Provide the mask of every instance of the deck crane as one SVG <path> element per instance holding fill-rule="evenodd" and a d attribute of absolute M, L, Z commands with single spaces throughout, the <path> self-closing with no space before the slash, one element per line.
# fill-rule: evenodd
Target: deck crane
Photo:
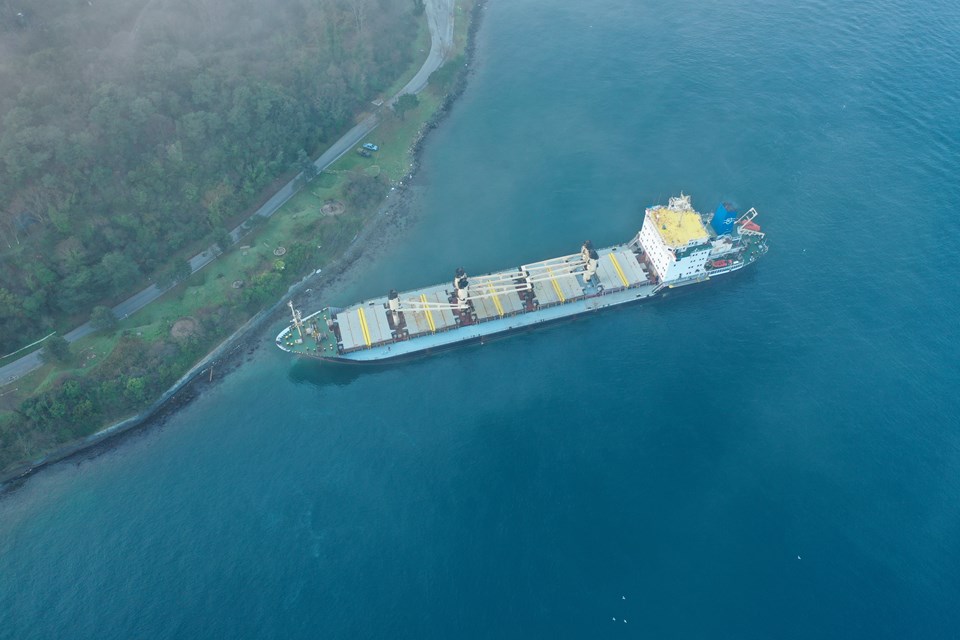
<path fill-rule="evenodd" d="M 599 262 L 599 255 L 593 246 L 591 240 L 586 240 L 581 249 L 581 258 L 585 266 L 583 275 L 584 283 L 589 283 L 595 274 L 597 270 Z"/>
<path fill-rule="evenodd" d="M 395 323 L 399 324 L 399 313 L 405 311 L 450 310 L 464 311 L 469 308 L 471 301 L 505 294 L 516 293 L 521 295 L 532 290 L 535 283 L 553 280 L 560 278 L 582 276 L 585 283 L 593 278 L 597 270 L 599 257 L 590 241 L 586 241 L 578 254 L 572 254 L 521 266 L 516 270 L 470 278 L 463 267 L 456 269 L 452 284 L 456 302 L 433 302 L 415 298 L 402 299 L 395 290 L 391 290 L 388 296 L 388 307 L 392 314 Z"/>

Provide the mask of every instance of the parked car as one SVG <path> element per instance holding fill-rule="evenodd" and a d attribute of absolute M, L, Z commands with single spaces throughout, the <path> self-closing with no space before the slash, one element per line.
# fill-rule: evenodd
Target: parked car
<path fill-rule="evenodd" d="M 375 152 L 379 150 L 379 146 L 375 144 L 371 143 L 366 143 L 362 145 L 363 149 L 370 151 Z"/>

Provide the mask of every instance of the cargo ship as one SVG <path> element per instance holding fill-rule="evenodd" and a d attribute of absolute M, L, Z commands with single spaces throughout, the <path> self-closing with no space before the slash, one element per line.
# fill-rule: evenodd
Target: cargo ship
<path fill-rule="evenodd" d="M 690 196 L 682 194 L 667 203 L 646 208 L 641 230 L 626 244 L 597 249 L 587 240 L 577 253 L 526 264 L 519 267 L 472 277 L 461 266 L 450 282 L 404 292 L 391 291 L 386 295 L 342 308 L 328 307 L 305 316 L 289 301 L 292 322 L 276 336 L 277 347 L 293 354 L 328 361 L 352 363 L 380 363 L 424 355 L 620 305 L 652 299 L 667 290 L 702 282 L 749 266 L 767 251 L 765 235 L 754 220 L 758 213 L 753 207 L 741 215 L 730 205 L 722 202 L 712 214 L 701 214 L 692 208 Z"/>

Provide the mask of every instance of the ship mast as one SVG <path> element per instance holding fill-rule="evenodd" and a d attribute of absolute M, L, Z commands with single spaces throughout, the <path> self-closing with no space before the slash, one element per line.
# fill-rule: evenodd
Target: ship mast
<path fill-rule="evenodd" d="M 300 311 L 294 308 L 292 300 L 288 301 L 288 305 L 291 311 L 292 317 L 292 324 L 297 330 L 299 338 L 302 342 L 303 338 L 303 326 L 302 315 Z"/>

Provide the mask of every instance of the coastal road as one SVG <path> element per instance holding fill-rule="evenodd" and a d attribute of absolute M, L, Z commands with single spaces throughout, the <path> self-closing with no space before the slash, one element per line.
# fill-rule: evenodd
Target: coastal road
<path fill-rule="evenodd" d="M 398 93 L 385 102 L 385 106 L 390 107 L 399 96 L 408 93 L 418 93 L 426 86 L 430 75 L 443 64 L 453 45 L 454 0 L 426 0 L 425 7 L 431 39 L 430 51 L 424 63 L 417 73 Z M 350 150 L 379 125 L 382 119 L 379 112 L 368 116 L 329 147 L 314 163 L 321 172 Z M 124 319 L 154 301 L 171 287 L 162 288 L 153 284 L 113 307 L 113 313 L 119 319 Z M 0 388 L 43 365 L 39 350 L 30 353 L 7 365 L 0 368 Z M 270 217 L 298 191 L 298 175 L 279 190 L 251 216 Z M 196 272 L 213 262 L 219 254 L 214 246 L 190 258 L 191 271 Z M 70 343 L 92 333 L 96 330 L 87 322 L 64 335 Z M 248 232 L 248 228 L 241 224 L 230 232 L 232 240 L 237 241 Z"/>

